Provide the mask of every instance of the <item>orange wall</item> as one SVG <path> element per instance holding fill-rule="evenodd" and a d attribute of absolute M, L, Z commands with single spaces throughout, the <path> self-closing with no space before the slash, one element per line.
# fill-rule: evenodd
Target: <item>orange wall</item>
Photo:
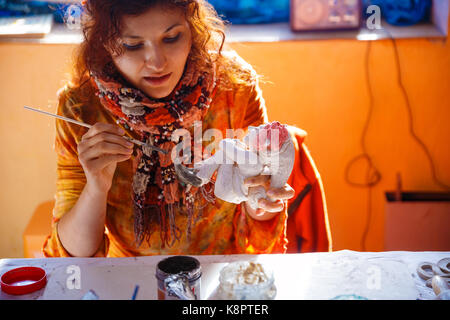
<path fill-rule="evenodd" d="M 368 43 L 363 41 L 339 40 L 322 41 L 301 41 L 277 43 L 237 44 L 232 46 L 274 84 L 263 84 L 270 120 L 276 120 L 300 127 L 308 132 L 307 143 L 322 176 L 328 205 L 334 250 L 345 249 L 362 250 L 361 239 L 367 219 L 368 190 L 352 187 L 345 182 L 344 176 L 346 164 L 361 152 L 360 139 L 369 108 L 369 95 L 366 83 L 364 61 Z M 390 40 L 373 42 L 370 60 L 370 71 L 374 97 L 374 109 L 366 140 L 367 149 L 383 178 L 372 190 L 372 216 L 365 248 L 368 252 L 383 250 L 384 227 L 384 192 L 395 188 L 397 171 L 401 173 L 405 190 L 439 190 L 431 178 L 431 171 L 425 155 L 408 133 L 408 122 L 406 105 L 398 85 L 393 46 Z M 450 186 L 450 127 L 448 123 L 450 116 L 450 42 L 417 40 L 397 40 L 404 82 L 411 104 L 416 132 L 428 147 L 435 161 L 438 176 Z M 361 181 L 365 178 L 365 167 L 358 164 L 351 178 Z"/>
<path fill-rule="evenodd" d="M 56 159 L 52 149 L 54 138 L 54 120 L 22 109 L 24 105 L 35 107 L 54 112 L 57 100 L 56 93 L 57 88 L 61 86 L 64 75 L 66 62 L 72 48 L 68 46 L 63 46 L 28 44 L 10 44 L 0 43 L 0 105 L 1 109 L 0 122 L 0 143 L 2 147 L 0 161 L 0 257 L 23 257 L 22 240 L 22 234 L 36 206 L 46 199 L 52 199 L 55 190 L 56 168 Z"/>
<path fill-rule="evenodd" d="M 335 250 L 344 249 L 361 250 L 361 238 L 367 218 L 367 190 L 350 187 L 344 181 L 344 168 L 348 161 L 361 152 L 359 142 L 369 103 L 364 70 L 364 59 L 367 42 L 351 40 L 327 40 L 272 43 L 236 43 L 231 46 L 271 82 L 262 84 L 269 112 L 269 118 L 300 127 L 308 132 L 307 143 L 323 178 Z M 55 157 L 52 149 L 54 136 L 54 120 L 22 109 L 24 104 L 55 112 L 56 91 L 61 86 L 73 45 L 4 44 L 0 46 L 0 104 L 2 111 L 0 118 L 0 140 L 2 148 L 0 160 L 0 257 L 22 257 L 22 234 L 35 207 L 40 203 L 53 198 L 55 179 Z M 396 81 L 393 47 L 390 41 L 378 41 L 373 43 L 370 65 L 375 101 L 373 117 L 368 131 L 367 146 L 375 164 L 384 177 L 373 190 L 372 219 L 366 243 L 366 251 L 383 250 L 384 191 L 395 187 L 395 173 L 401 172 L 405 189 L 436 190 L 425 155 L 408 134 L 405 104 Z M 416 131 L 430 149 L 435 161 L 438 175 L 450 184 L 450 150 L 448 146 L 450 134 L 450 103 L 448 97 L 450 90 L 450 46 L 448 42 L 418 39 L 398 41 L 405 85 L 411 101 Z M 363 171 L 356 170 L 354 178 L 363 178 Z"/>

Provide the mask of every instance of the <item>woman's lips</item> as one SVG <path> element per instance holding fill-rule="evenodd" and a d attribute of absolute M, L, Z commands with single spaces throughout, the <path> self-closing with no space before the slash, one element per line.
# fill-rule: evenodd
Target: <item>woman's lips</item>
<path fill-rule="evenodd" d="M 148 83 L 154 86 L 158 86 L 164 84 L 170 77 L 172 73 L 170 73 L 161 77 L 144 77 L 144 80 Z"/>

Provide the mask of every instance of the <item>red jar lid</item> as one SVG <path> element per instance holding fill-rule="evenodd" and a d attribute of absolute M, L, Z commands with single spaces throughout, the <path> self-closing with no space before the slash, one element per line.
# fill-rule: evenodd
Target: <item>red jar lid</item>
<path fill-rule="evenodd" d="M 46 277 L 46 273 L 44 269 L 36 267 L 19 267 L 11 270 L 3 274 L 1 278 L 1 288 L 3 292 L 14 295 L 21 295 L 31 293 L 40 289 L 44 287 L 47 281 Z"/>

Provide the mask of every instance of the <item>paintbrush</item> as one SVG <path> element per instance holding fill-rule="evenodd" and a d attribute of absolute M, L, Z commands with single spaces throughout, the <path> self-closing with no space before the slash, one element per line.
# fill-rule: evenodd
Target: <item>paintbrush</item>
<path fill-rule="evenodd" d="M 44 111 L 36 109 L 26 106 L 24 106 L 24 108 L 29 110 L 38 112 L 44 114 L 72 123 L 85 127 L 90 129 L 93 126 L 76 120 L 58 115 Z M 167 151 L 159 148 L 152 145 L 132 138 L 127 136 L 123 136 L 125 139 L 137 145 L 141 146 L 145 146 L 149 148 L 162 153 L 167 154 Z"/>

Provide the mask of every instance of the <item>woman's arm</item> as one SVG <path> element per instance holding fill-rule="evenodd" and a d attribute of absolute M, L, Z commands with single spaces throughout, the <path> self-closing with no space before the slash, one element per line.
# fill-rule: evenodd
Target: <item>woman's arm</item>
<path fill-rule="evenodd" d="M 65 249 L 73 256 L 92 256 L 98 249 L 102 241 L 104 232 L 106 215 L 107 197 L 118 162 L 129 159 L 133 150 L 133 144 L 120 137 L 125 133 L 122 129 L 114 125 L 105 123 L 96 123 L 82 138 L 78 146 L 78 157 L 86 177 L 86 184 L 76 203 L 72 209 L 61 217 L 57 226 L 59 238 Z"/>
<path fill-rule="evenodd" d="M 271 203 L 267 200 L 260 199 L 258 209 L 254 210 L 246 203 L 241 203 L 234 225 L 236 231 L 235 238 L 236 251 L 240 253 L 282 253 L 286 251 L 287 240 L 286 235 L 287 209 L 286 200 L 282 200 L 292 196 L 291 187 L 285 186 L 285 189 L 277 191 L 277 195 L 270 197 L 279 200 Z M 264 98 L 256 76 L 256 81 L 250 85 L 241 87 L 235 97 L 235 102 L 232 111 L 234 118 L 238 120 L 233 124 L 235 128 L 242 128 L 245 130 L 250 126 L 256 127 L 269 122 Z M 255 181 L 249 184 L 256 186 L 265 184 Z M 270 187 L 270 182 L 266 182 Z"/>
<path fill-rule="evenodd" d="M 107 192 L 98 190 L 86 184 L 75 206 L 60 219 L 57 227 L 60 240 L 67 251 L 73 256 L 92 256 L 98 249 L 103 239 L 106 214 L 106 208 Z"/>

